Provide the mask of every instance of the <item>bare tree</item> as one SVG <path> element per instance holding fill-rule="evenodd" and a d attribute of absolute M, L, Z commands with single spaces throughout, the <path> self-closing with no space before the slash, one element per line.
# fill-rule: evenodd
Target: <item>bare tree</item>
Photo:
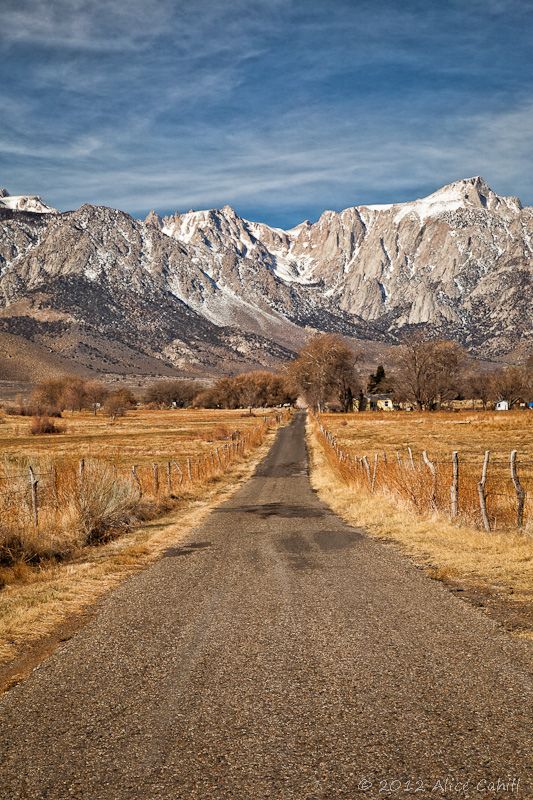
<path fill-rule="evenodd" d="M 339 403 L 343 411 L 351 410 L 354 394 L 360 384 L 356 370 L 356 365 L 360 358 L 360 354 L 347 345 L 341 337 L 332 334 L 316 335 L 300 352 L 297 357 L 288 367 L 288 374 L 307 401 L 315 410 L 321 411 L 327 401 L 333 398 Z"/>
<path fill-rule="evenodd" d="M 485 370 L 480 369 L 477 364 L 473 364 L 470 370 L 465 374 L 464 378 L 462 391 L 466 399 L 474 401 L 480 400 L 484 409 L 486 409 L 489 403 L 495 397 L 494 374 Z"/>
<path fill-rule="evenodd" d="M 533 393 L 533 385 L 532 372 L 527 365 L 523 367 L 515 366 L 506 367 L 501 369 L 494 374 L 493 382 L 495 397 L 499 400 L 506 400 L 511 407 L 521 400 L 528 401 Z"/>
<path fill-rule="evenodd" d="M 120 416 L 124 416 L 127 409 L 133 407 L 136 403 L 136 398 L 130 390 L 126 388 L 122 388 L 108 394 L 104 406 L 105 412 L 114 419 Z"/>
<path fill-rule="evenodd" d="M 414 340 L 400 347 L 397 359 L 397 369 L 395 377 L 395 392 L 399 399 L 403 399 L 413 403 L 420 409 L 438 409 L 444 401 L 455 398 L 459 392 L 465 363 L 465 355 L 463 350 L 457 343 L 445 340 L 435 341 Z"/>
<path fill-rule="evenodd" d="M 145 396 L 146 402 L 155 404 L 164 407 L 171 407 L 169 406 L 182 407 L 189 406 L 192 402 L 194 397 L 202 390 L 202 385 L 198 382 L 187 380 L 161 380 L 152 384 L 147 390 Z"/>
<path fill-rule="evenodd" d="M 292 389 L 285 375 L 258 370 L 244 373 L 234 377 L 225 377 L 218 380 L 210 387 L 198 393 L 194 399 L 194 405 L 201 407 L 247 408 L 272 406 L 295 402 L 296 394 Z"/>

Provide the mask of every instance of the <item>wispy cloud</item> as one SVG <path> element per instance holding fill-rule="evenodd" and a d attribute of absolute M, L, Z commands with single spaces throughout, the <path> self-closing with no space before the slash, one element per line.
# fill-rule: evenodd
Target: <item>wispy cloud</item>
<path fill-rule="evenodd" d="M 232 203 L 244 214 L 264 215 L 279 224 L 292 224 L 304 216 L 315 216 L 326 206 L 340 208 L 354 203 L 406 199 L 464 175 L 483 174 L 499 192 L 521 194 L 526 202 L 533 202 L 533 179 L 529 169 L 533 124 L 531 97 L 533 36 L 525 24 L 527 1 L 499 0 L 430 4 L 417 0 L 372 2 L 365 0 L 269 0 L 197 0 L 192 4 L 166 0 L 5 0 L 0 7 L 0 49 L 11 73 L 0 89 L 0 182 L 14 191 L 39 191 L 58 207 L 71 207 L 86 201 L 115 205 L 142 214 L 151 206 L 163 211 Z"/>
<path fill-rule="evenodd" d="M 121 0 L 3 0 L 1 11 L 1 38 L 4 44 L 28 43 L 38 45 L 95 51 L 109 50 L 113 51 L 132 50 L 145 46 L 164 30 L 174 5 L 168 0 L 129 0 L 125 2 Z"/>

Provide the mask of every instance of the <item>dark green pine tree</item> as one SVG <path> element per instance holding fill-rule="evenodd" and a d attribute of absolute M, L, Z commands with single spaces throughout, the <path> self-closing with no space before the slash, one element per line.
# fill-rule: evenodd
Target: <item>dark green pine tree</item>
<path fill-rule="evenodd" d="M 375 373 L 371 374 L 367 385 L 367 390 L 369 394 L 372 394 L 384 391 L 385 382 L 386 374 L 383 365 L 379 365 Z"/>

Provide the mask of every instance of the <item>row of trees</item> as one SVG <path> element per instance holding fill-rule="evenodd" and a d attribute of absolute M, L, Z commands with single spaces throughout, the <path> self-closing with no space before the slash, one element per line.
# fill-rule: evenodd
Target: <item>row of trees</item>
<path fill-rule="evenodd" d="M 160 380 L 152 384 L 140 399 L 152 406 L 169 407 L 245 408 L 275 406 L 292 403 L 301 395 L 314 410 L 322 410 L 328 404 L 342 411 L 352 410 L 355 398 L 359 400 L 359 408 L 364 408 L 366 394 L 390 393 L 396 402 L 409 403 L 420 409 L 434 409 L 453 399 L 469 399 L 480 401 L 485 408 L 492 401 L 503 399 L 513 406 L 520 400 L 533 400 L 532 358 L 524 367 L 510 366 L 491 370 L 483 369 L 469 358 L 463 349 L 455 342 L 414 340 L 399 347 L 395 353 L 392 371 L 386 371 L 380 364 L 374 373 L 364 377 L 362 370 L 362 353 L 337 335 L 323 334 L 312 338 L 293 361 L 289 362 L 279 373 L 252 371 L 232 377 L 223 377 L 209 385 L 191 380 Z M 103 383 L 72 377 L 46 380 L 35 388 L 29 404 L 18 412 L 39 415 L 57 416 L 64 410 L 102 409 L 112 417 L 121 415 L 139 401 L 128 388 L 112 390 Z"/>
<path fill-rule="evenodd" d="M 416 340 L 406 343 L 397 349 L 392 372 L 386 373 L 383 365 L 379 365 L 374 373 L 365 379 L 361 373 L 362 353 L 354 349 L 336 335 L 320 335 L 311 340 L 286 370 L 292 385 L 298 388 L 310 406 L 319 411 L 327 402 L 343 411 L 352 409 L 354 397 L 358 398 L 360 408 L 364 408 L 367 394 L 389 393 L 397 402 L 410 404 L 419 409 L 439 409 L 442 404 L 454 399 L 480 400 L 484 407 L 496 400 L 507 400 L 511 407 L 521 400 L 533 401 L 533 359 L 522 367 L 511 366 L 488 370 L 470 359 L 462 347 L 453 341 Z"/>
<path fill-rule="evenodd" d="M 275 374 L 267 371 L 253 371 L 233 377 L 225 377 L 218 380 L 211 386 L 200 392 L 194 399 L 193 404 L 200 407 L 217 408 L 271 407 L 295 402 L 298 394 L 298 388 L 291 383 L 286 373 Z"/>
<path fill-rule="evenodd" d="M 36 386 L 28 402 L 21 402 L 13 411 L 18 414 L 41 416 L 59 416 L 65 410 L 74 411 L 91 410 L 95 412 L 100 408 L 111 416 L 119 416 L 141 401 L 153 407 L 165 408 L 190 406 L 212 408 L 271 407 L 295 402 L 298 391 L 288 380 L 287 374 L 276 374 L 266 371 L 252 371 L 233 377 L 224 377 L 208 386 L 198 381 L 182 380 L 161 380 L 154 382 L 138 399 L 127 387 L 112 391 L 102 383 L 68 376 L 44 381 Z"/>
<path fill-rule="evenodd" d="M 21 403 L 17 412 L 39 416 L 60 416 L 61 412 L 66 410 L 75 411 L 104 409 L 107 414 L 114 417 L 122 415 L 127 409 L 135 405 L 137 401 L 134 395 L 128 388 L 122 387 L 116 390 L 112 390 L 101 382 L 84 380 L 80 378 L 69 376 L 46 380 L 37 385 L 32 393 L 29 403 Z"/>

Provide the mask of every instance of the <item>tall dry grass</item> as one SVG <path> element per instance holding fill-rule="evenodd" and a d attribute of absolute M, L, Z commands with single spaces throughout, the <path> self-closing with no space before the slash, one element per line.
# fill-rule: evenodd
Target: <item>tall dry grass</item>
<path fill-rule="evenodd" d="M 261 445 L 248 448 L 225 469 L 204 482 L 184 485 L 176 499 L 167 501 L 170 512 L 145 525 L 142 521 L 132 529 L 97 546 L 81 548 L 77 556 L 63 561 L 45 561 L 35 568 L 20 560 L 11 568 L 12 578 L 0 593 L 0 691 L 21 679 L 48 653 L 57 637 L 63 637 L 63 623 L 75 622 L 76 616 L 127 577 L 144 568 L 168 548 L 180 542 L 192 528 L 199 525 L 213 506 L 228 499 L 251 474 L 260 460 L 265 456 L 276 429 L 272 423 Z M 224 411 L 209 419 L 231 418 Z M 203 413 L 198 424 L 206 428 Z M 151 426 L 150 415 L 146 415 L 146 424 Z M 228 427 L 235 427 L 232 417 Z"/>
<path fill-rule="evenodd" d="M 533 532 L 533 455 L 530 414 L 517 412 L 504 418 L 490 414 L 463 415 L 451 414 L 361 414 L 342 419 L 337 415 L 325 415 L 314 422 L 329 462 L 344 482 L 355 485 L 363 492 L 388 498 L 401 507 L 420 515 L 436 512 L 447 517 L 452 517 L 452 453 L 455 449 L 459 455 L 458 511 L 454 523 L 472 527 L 483 527 L 479 491 L 484 451 L 489 448 L 491 454 L 485 491 L 490 530 L 515 530 L 518 522 L 518 500 L 510 469 L 510 450 L 518 449 L 518 476 L 526 494 L 523 524 L 524 532 Z M 423 457 L 423 451 L 435 469 L 435 475 Z"/>
<path fill-rule="evenodd" d="M 28 455 L 14 451 L 0 463 L 0 587 L 21 575 L 21 565 L 38 565 L 48 561 L 60 561 L 77 556 L 84 547 L 96 545 L 130 529 L 140 521 L 150 519 L 169 510 L 182 500 L 197 493 L 201 487 L 218 478 L 262 443 L 270 429 L 284 421 L 284 415 L 269 414 L 233 430 L 220 423 L 220 412 L 217 422 L 195 432 L 195 447 L 175 447 L 174 458 L 162 461 L 160 450 L 143 448 L 143 457 L 124 463 L 124 456 L 112 461 L 82 457 L 89 449 L 79 440 L 77 452 L 82 458 L 73 458 L 68 450 L 50 446 L 46 454 Z M 174 430 L 174 438 L 179 439 L 180 430 Z"/>
<path fill-rule="evenodd" d="M 382 540 L 393 541 L 420 566 L 424 566 L 433 578 L 497 594 L 512 605 L 530 603 L 533 595 L 533 537 L 510 530 L 493 532 L 489 535 L 478 528 L 452 523 L 447 516 L 438 512 L 415 513 L 411 506 L 400 503 L 396 495 L 372 494 L 362 485 L 342 480 L 335 461 L 330 458 L 314 423 L 310 421 L 308 428 L 308 441 L 311 465 L 310 474 L 312 485 L 323 501 L 350 524 L 363 527 L 368 534 Z"/>

